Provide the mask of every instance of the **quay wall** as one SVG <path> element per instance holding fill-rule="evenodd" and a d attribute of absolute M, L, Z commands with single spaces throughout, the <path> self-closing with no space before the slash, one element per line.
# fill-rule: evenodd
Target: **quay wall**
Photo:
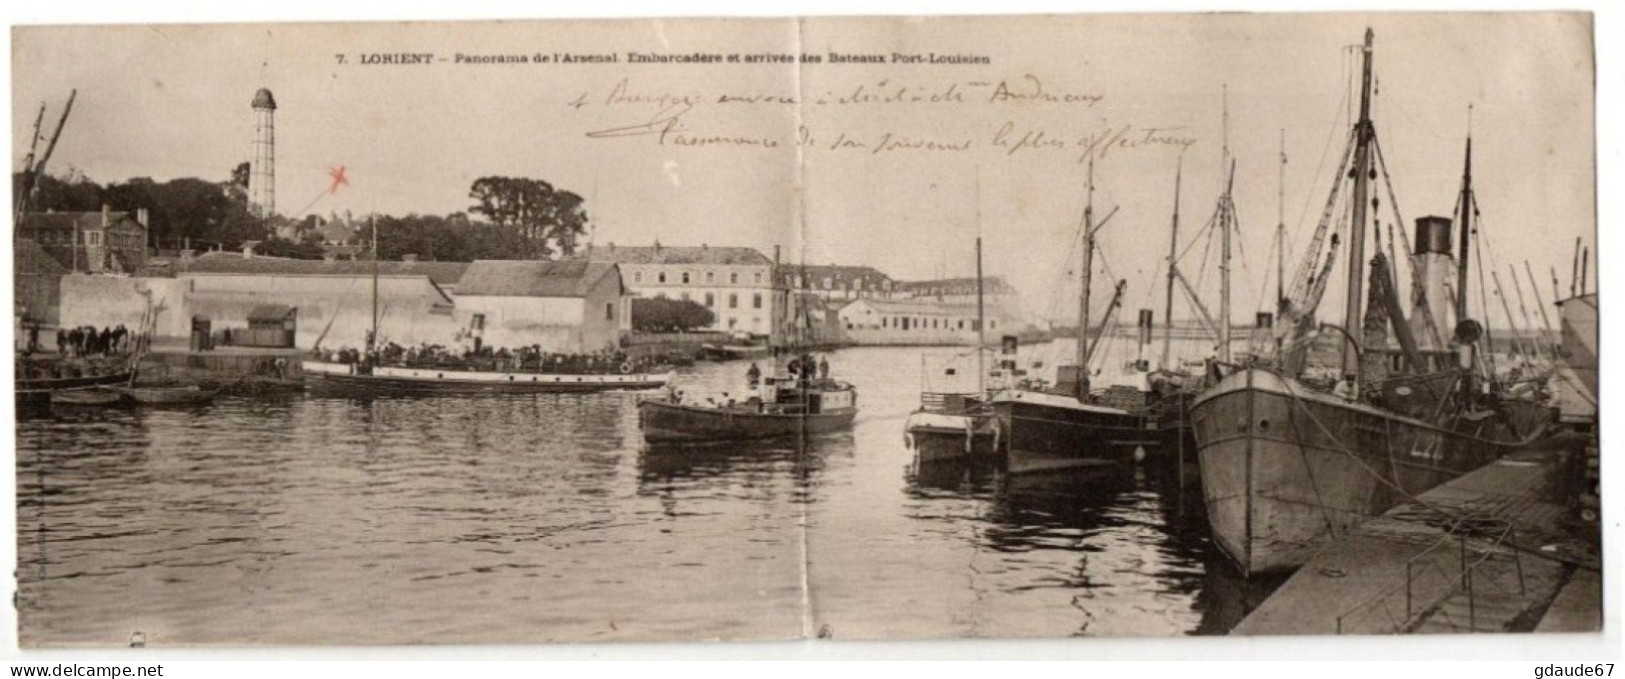
<path fill-rule="evenodd" d="M 133 330 L 140 329 L 150 301 L 156 312 L 156 335 L 161 336 L 185 336 L 188 331 L 190 314 L 187 281 L 177 279 L 72 274 L 61 277 L 60 326 L 66 328 L 82 326 L 107 327 L 122 325 Z"/>
<path fill-rule="evenodd" d="M 189 274 L 180 279 L 191 283 L 190 314 L 209 316 L 215 334 L 228 327 L 235 333 L 248 328 L 247 317 L 254 307 L 264 304 L 283 304 L 296 308 L 295 347 L 310 350 L 319 339 L 323 348 L 362 347 L 372 324 L 371 276 L 276 276 L 216 274 Z M 379 340 L 410 346 L 425 343 L 455 346 L 460 328 L 453 315 L 451 299 L 425 276 L 383 276 L 378 279 Z M 190 325 L 177 336 L 185 337 Z"/>

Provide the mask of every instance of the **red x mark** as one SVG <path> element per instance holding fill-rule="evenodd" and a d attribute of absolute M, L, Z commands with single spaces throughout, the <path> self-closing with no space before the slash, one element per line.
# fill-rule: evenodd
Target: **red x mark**
<path fill-rule="evenodd" d="M 335 193 L 342 186 L 348 186 L 348 181 L 346 175 L 346 167 L 341 165 L 330 169 L 328 174 L 332 179 L 328 192 L 330 195 Z"/>

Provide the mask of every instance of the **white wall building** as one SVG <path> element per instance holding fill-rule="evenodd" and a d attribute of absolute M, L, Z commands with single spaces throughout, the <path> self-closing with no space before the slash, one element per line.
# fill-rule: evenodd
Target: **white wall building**
<path fill-rule="evenodd" d="M 714 322 L 707 329 L 766 337 L 774 333 L 773 261 L 757 250 L 741 247 L 665 246 L 658 244 L 648 247 L 590 246 L 573 258 L 582 261 L 618 264 L 625 288 L 637 297 L 691 300 L 714 312 Z"/>
<path fill-rule="evenodd" d="M 949 303 L 921 300 L 860 299 L 843 306 L 838 313 L 846 341 L 862 345 L 975 345 L 979 335 L 977 327 L 978 312 L 975 304 Z M 985 340 L 995 343 L 1001 335 L 1019 333 L 1025 329 L 1025 324 L 988 307 Z"/>
<path fill-rule="evenodd" d="M 480 339 L 484 346 L 514 348 L 539 345 L 543 351 L 555 353 L 587 353 L 617 348 L 623 333 L 630 331 L 630 307 L 619 269 L 615 264 L 582 261 L 482 260 L 470 264 L 458 284 L 455 315 L 465 337 Z"/>
<path fill-rule="evenodd" d="M 362 347 L 372 324 L 373 294 L 373 263 L 369 261 L 299 260 L 221 252 L 175 261 L 175 279 L 181 282 L 185 300 L 169 299 L 158 319 L 160 336 L 184 336 L 192 315 L 209 317 L 215 331 L 246 329 L 248 312 L 263 304 L 283 304 L 297 308 L 295 343 L 298 348 L 311 348 L 319 340 L 323 348 Z M 454 300 L 448 290 L 470 265 L 461 263 L 407 261 L 377 263 L 378 328 L 380 341 L 410 346 L 422 343 L 452 345 L 458 329 L 453 317 Z M 107 303 L 94 297 L 86 298 L 91 306 L 103 306 Z M 65 294 L 64 311 L 71 305 Z"/>

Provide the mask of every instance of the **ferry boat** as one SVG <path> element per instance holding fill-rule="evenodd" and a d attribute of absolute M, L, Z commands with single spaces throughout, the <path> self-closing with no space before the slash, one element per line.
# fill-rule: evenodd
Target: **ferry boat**
<path fill-rule="evenodd" d="M 670 396 L 664 400 L 643 400 L 638 405 L 639 421 L 645 440 L 654 443 L 670 443 L 760 439 L 830 433 L 851 429 L 857 412 L 857 394 L 853 385 L 829 379 L 798 379 L 794 377 L 765 377 L 757 395 L 735 402 L 683 403 Z"/>
<path fill-rule="evenodd" d="M 577 392 L 656 389 L 669 383 L 674 371 L 652 372 L 637 371 L 628 363 L 623 363 L 622 368 L 607 372 L 573 373 L 510 371 L 489 371 L 470 369 L 370 365 L 305 359 L 301 365 L 309 389 L 379 395 L 432 395 Z"/>

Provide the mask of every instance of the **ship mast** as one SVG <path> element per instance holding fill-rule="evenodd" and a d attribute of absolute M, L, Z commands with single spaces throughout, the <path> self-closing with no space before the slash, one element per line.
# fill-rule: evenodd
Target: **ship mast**
<path fill-rule="evenodd" d="M 376 216 L 370 217 L 372 248 L 371 284 L 371 328 L 368 338 L 368 354 L 374 354 L 376 349 L 379 319 L 378 302 L 379 269 L 377 239 Z"/>
<path fill-rule="evenodd" d="M 1372 89 L 1373 32 L 1369 27 L 1364 37 L 1360 114 L 1356 127 L 1356 144 L 1354 154 L 1354 183 L 1352 196 L 1349 251 L 1349 268 L 1344 327 L 1350 333 L 1362 326 L 1363 279 L 1365 256 L 1366 203 L 1368 199 L 1371 168 L 1370 144 L 1374 136 L 1374 128 L 1370 119 L 1370 100 Z M 1355 374 L 1360 373 L 1358 347 L 1351 347 L 1349 343 L 1355 341 L 1351 333 L 1342 348 L 1342 373 Z"/>
<path fill-rule="evenodd" d="M 1276 308 L 1279 309 L 1284 305 L 1286 298 L 1284 286 L 1284 265 L 1286 241 L 1286 228 L 1284 224 L 1284 172 L 1287 162 L 1284 145 L 1284 128 L 1280 133 L 1278 177 L 1278 222 L 1276 234 L 1277 270 L 1277 301 Z"/>
<path fill-rule="evenodd" d="M 1221 287 L 1221 303 L 1219 335 L 1220 344 L 1218 358 L 1221 363 L 1232 362 L 1231 341 L 1231 276 L 1232 226 L 1231 199 L 1235 166 L 1233 158 L 1230 162 L 1229 173 L 1224 194 L 1221 199 L 1221 212 L 1219 225 L 1222 230 Z"/>
<path fill-rule="evenodd" d="M 1169 370 L 1172 328 L 1172 306 L 1177 273 L 1177 243 L 1179 220 L 1179 204 L 1182 175 L 1182 155 L 1176 170 L 1176 180 L 1168 265 L 1164 320 L 1163 345 L 1159 369 Z"/>
<path fill-rule="evenodd" d="M 977 297 L 977 343 L 976 352 L 977 356 L 978 394 L 986 394 L 986 373 L 984 359 L 986 316 L 985 318 L 983 282 L 982 240 L 979 235 L 976 239 L 976 275 Z"/>
<path fill-rule="evenodd" d="M 1232 247 L 1231 200 L 1235 163 L 1230 154 L 1229 136 L 1228 89 L 1227 83 L 1223 88 L 1222 101 L 1222 125 L 1223 131 L 1221 155 L 1221 171 L 1229 171 L 1218 208 L 1217 225 L 1221 231 L 1221 258 L 1219 267 L 1221 276 L 1218 359 L 1222 363 L 1231 363 L 1231 251 Z"/>
<path fill-rule="evenodd" d="M 1087 198 L 1084 214 L 1083 239 L 1083 249 L 1081 267 L 1081 284 L 1079 305 L 1077 349 L 1078 391 L 1077 397 L 1081 400 L 1087 397 L 1088 358 L 1091 354 L 1088 333 L 1089 308 L 1094 244 L 1094 227 L 1092 219 L 1094 185 L 1093 180 L 1094 160 L 1091 154 L 1087 183 Z"/>
<path fill-rule="evenodd" d="M 1459 201 L 1459 250 L 1457 280 L 1456 318 L 1464 320 L 1469 318 L 1467 288 L 1468 284 L 1472 210 L 1471 181 L 1471 136 L 1466 139 L 1466 149 L 1461 191 Z"/>
<path fill-rule="evenodd" d="M 33 146 L 38 142 L 38 121 L 36 121 L 36 139 L 32 142 L 28 161 L 30 166 L 24 168 L 25 184 L 22 188 L 22 192 L 16 201 L 16 222 L 20 224 L 21 220 L 32 206 L 32 199 L 37 192 L 41 178 L 45 173 L 46 167 L 54 152 L 66 122 L 71 112 L 77 93 L 76 89 L 70 91 L 70 95 L 53 133 L 44 151 L 37 163 L 33 162 Z M 44 109 L 43 104 L 39 115 L 43 117 Z"/>

